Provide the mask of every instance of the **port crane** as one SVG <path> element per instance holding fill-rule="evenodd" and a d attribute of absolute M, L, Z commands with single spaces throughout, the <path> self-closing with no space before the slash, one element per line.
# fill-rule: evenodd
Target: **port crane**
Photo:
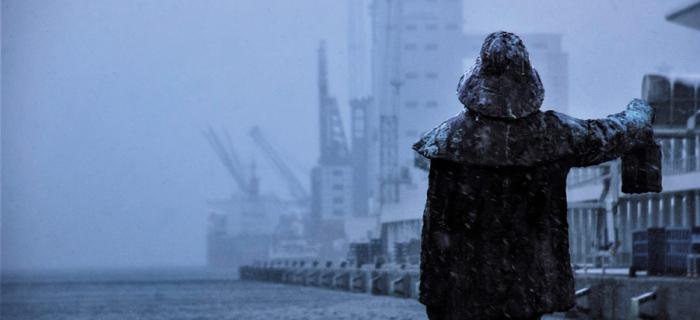
<path fill-rule="evenodd" d="M 224 131 L 224 140 L 210 127 L 202 133 L 214 151 L 217 155 L 226 169 L 236 182 L 241 191 L 249 197 L 257 197 L 259 194 L 259 179 L 255 172 L 255 165 L 251 163 L 251 169 L 249 174 L 245 174 L 245 170 L 243 165 L 237 155 L 231 138 L 227 131 Z"/>
<path fill-rule="evenodd" d="M 301 203 L 307 203 L 311 200 L 309 194 L 302 184 L 285 162 L 270 142 L 265 137 L 259 127 L 255 126 L 249 132 L 251 137 L 256 143 L 256 144 L 268 157 L 278 170 L 280 174 L 285 181 L 291 194 L 293 199 Z"/>

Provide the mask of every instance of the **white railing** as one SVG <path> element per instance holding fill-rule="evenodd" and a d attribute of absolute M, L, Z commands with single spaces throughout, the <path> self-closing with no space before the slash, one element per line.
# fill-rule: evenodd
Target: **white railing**
<path fill-rule="evenodd" d="M 612 164 L 609 162 L 599 165 L 590 167 L 578 168 L 572 168 L 569 173 L 567 177 L 567 186 L 571 187 L 571 186 L 588 184 L 597 182 L 606 177 L 609 170 L 608 166 Z"/>
<path fill-rule="evenodd" d="M 657 290 L 653 288 L 653 290 L 634 297 L 630 299 L 630 310 L 628 318 L 629 320 L 648 319 L 655 319 L 657 315 L 657 310 L 655 303 L 657 299 Z"/>
<path fill-rule="evenodd" d="M 662 162 L 662 175 L 675 175 L 687 173 L 700 171 L 700 157 L 694 156 L 685 156 L 687 157 L 676 159 L 664 159 Z"/>

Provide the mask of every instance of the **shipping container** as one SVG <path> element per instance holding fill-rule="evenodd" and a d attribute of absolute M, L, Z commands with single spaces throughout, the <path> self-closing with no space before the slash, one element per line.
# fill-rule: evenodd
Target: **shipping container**
<path fill-rule="evenodd" d="M 647 270 L 649 275 L 685 275 L 688 269 L 688 256 L 690 252 L 691 244 L 691 229 L 687 228 L 649 228 L 646 230 L 640 230 L 633 232 L 633 263 L 632 265 L 635 270 Z"/>
<path fill-rule="evenodd" d="M 632 232 L 632 236 L 633 241 L 632 248 L 632 252 L 633 256 L 632 267 L 636 270 L 647 270 L 648 252 L 648 245 L 647 230 L 640 230 Z"/>
<path fill-rule="evenodd" d="M 691 239 L 691 230 L 688 228 L 666 228 L 665 233 L 665 270 L 664 274 L 669 275 L 685 275 L 687 271 L 687 263 Z"/>

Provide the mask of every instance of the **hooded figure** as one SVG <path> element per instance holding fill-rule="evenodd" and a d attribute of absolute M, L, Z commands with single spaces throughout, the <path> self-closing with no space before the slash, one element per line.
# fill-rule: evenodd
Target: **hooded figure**
<path fill-rule="evenodd" d="M 421 266 L 420 301 L 426 305 L 430 319 L 532 319 L 546 313 L 567 310 L 574 306 L 574 282 L 569 252 L 567 215 L 566 178 L 570 168 L 597 165 L 654 144 L 652 127 L 653 109 L 643 100 L 632 100 L 624 112 L 596 120 L 580 120 L 554 111 L 540 112 L 544 90 L 537 72 L 530 64 L 527 50 L 518 36 L 504 31 L 487 36 L 475 65 L 460 79 L 457 94 L 466 109 L 425 134 L 412 148 L 430 160 L 429 185 L 423 220 Z"/>

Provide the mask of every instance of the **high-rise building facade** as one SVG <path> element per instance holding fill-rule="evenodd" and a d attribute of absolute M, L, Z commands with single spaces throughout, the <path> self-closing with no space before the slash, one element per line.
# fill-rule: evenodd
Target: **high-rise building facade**
<path fill-rule="evenodd" d="M 369 0 L 349 0 L 348 5 L 348 33 L 347 37 L 348 61 L 348 88 L 350 111 L 350 122 L 351 161 L 353 169 L 353 216 L 358 217 L 369 217 L 369 174 L 368 169 L 370 158 L 368 147 L 370 137 L 368 123 L 369 112 L 373 107 L 373 99 L 371 98 L 370 55 L 369 45 L 371 28 L 368 20 Z"/>
<path fill-rule="evenodd" d="M 394 205 L 401 202 L 406 190 L 426 184 L 416 180 L 425 180 L 425 174 L 413 168 L 414 154 L 411 147 L 421 134 L 461 109 L 455 97 L 455 87 L 463 69 L 462 62 L 464 47 L 462 31 L 462 0 L 374 0 L 371 5 L 372 47 L 371 51 L 373 108 L 369 110 L 368 132 L 369 138 L 368 145 L 369 155 L 379 155 L 372 158 L 368 167 L 371 198 L 373 213 L 380 213 L 383 207 Z"/>

